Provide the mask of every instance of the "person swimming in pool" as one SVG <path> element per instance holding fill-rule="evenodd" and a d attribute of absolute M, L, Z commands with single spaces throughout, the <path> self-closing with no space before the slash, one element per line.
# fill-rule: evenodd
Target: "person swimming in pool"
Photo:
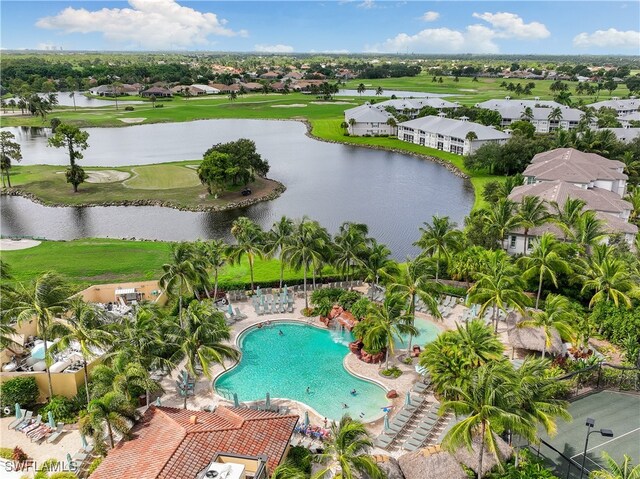
<path fill-rule="evenodd" d="M 344 403 L 342 405 L 343 409 L 345 409 L 349 407 L 348 404 Z"/>
<path fill-rule="evenodd" d="M 285 335 L 284 334 L 282 330 L 281 331 L 280 329 L 278 334 L 281 336 Z"/>
<path fill-rule="evenodd" d="M 356 396 L 357 394 L 357 393 L 356 389 L 352 389 L 354 390 L 351 390 L 350 394 L 353 396 Z"/>
<path fill-rule="evenodd" d="M 310 394 L 310 387 L 307 387 L 306 389 L 306 393 L 309 394 Z"/>

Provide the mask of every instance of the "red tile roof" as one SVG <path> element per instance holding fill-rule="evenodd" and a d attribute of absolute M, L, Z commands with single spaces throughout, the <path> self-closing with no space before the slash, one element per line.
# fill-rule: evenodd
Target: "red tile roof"
<path fill-rule="evenodd" d="M 146 412 L 141 421 L 133 427 L 130 440 L 121 442 L 111 451 L 92 475 L 92 479 L 192 479 L 209 464 L 218 452 L 250 456 L 267 455 L 267 470 L 272 471 L 281 462 L 298 419 L 298 416 L 284 416 L 269 412 L 219 406 L 214 413 L 152 406 Z M 195 424 L 190 421 L 192 416 L 196 417 Z"/>

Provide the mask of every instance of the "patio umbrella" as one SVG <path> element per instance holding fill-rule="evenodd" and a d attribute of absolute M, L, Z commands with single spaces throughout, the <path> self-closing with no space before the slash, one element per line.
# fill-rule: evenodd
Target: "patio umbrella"
<path fill-rule="evenodd" d="M 16 403 L 15 406 L 15 415 L 16 419 L 18 419 L 22 417 L 22 412 L 19 403 Z"/>
<path fill-rule="evenodd" d="M 260 286 L 257 286 L 256 291 L 256 295 L 261 296 L 261 292 L 262 294 Z"/>
<path fill-rule="evenodd" d="M 83 449 L 87 449 L 88 447 L 88 443 L 84 434 L 81 433 L 80 435 L 82 447 Z"/>
<path fill-rule="evenodd" d="M 45 355 L 44 342 L 43 342 L 34 346 L 32 350 L 31 351 L 31 357 L 37 359 L 43 360 L 45 359 Z M 47 341 L 47 346 L 48 348 L 52 346 L 53 346 L 54 342 Z"/>
<path fill-rule="evenodd" d="M 286 283 L 283 288 L 283 294 L 285 298 L 286 299 L 288 295 L 288 289 Z"/>
<path fill-rule="evenodd" d="M 237 393 L 233 393 L 233 395 L 234 407 L 238 408 L 240 407 Z"/>
<path fill-rule="evenodd" d="M 269 409 L 271 405 L 270 404 L 270 395 L 268 391 L 266 394 L 265 408 L 268 409 Z"/>
<path fill-rule="evenodd" d="M 157 406 L 161 406 L 161 401 L 160 397 L 157 397 L 156 402 L 155 400 L 155 405 Z"/>
<path fill-rule="evenodd" d="M 56 423 L 54 419 L 52 411 L 49 411 L 48 414 L 48 424 L 50 428 L 55 429 L 56 427 Z"/>
<path fill-rule="evenodd" d="M 68 465 L 69 470 L 72 470 L 73 461 L 71 456 L 70 453 L 67 453 L 66 458 Z"/>
<path fill-rule="evenodd" d="M 405 400 L 405 405 L 411 405 L 411 399 L 410 392 L 407 392 Z"/>
<path fill-rule="evenodd" d="M 303 423 L 305 428 L 307 428 L 308 427 L 310 423 L 308 411 L 305 411 L 304 419 L 304 423 Z"/>
<path fill-rule="evenodd" d="M 384 418 L 384 429 L 385 431 L 390 429 L 390 427 L 388 413 L 385 413 Z"/>
<path fill-rule="evenodd" d="M 233 308 L 231 303 L 229 303 L 228 308 L 228 314 L 231 316 L 235 315 L 234 314 Z"/>

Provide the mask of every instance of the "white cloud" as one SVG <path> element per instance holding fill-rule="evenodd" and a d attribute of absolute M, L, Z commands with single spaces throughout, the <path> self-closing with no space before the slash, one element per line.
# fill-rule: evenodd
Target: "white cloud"
<path fill-rule="evenodd" d="M 265 53 L 290 53 L 294 52 L 294 48 L 289 45 L 280 44 L 270 45 L 262 44 L 258 44 L 254 46 L 255 51 Z"/>
<path fill-rule="evenodd" d="M 350 53 L 350 51 L 346 49 L 323 50 L 317 50 L 313 49 L 308 52 L 310 53 L 331 54 L 346 54 Z"/>
<path fill-rule="evenodd" d="M 363 2 L 357 5 L 359 7 L 357 8 L 369 9 L 373 8 L 376 6 L 374 0 L 364 0 Z"/>
<path fill-rule="evenodd" d="M 486 12 L 481 14 L 477 13 L 473 13 L 473 17 L 481 19 L 489 23 L 495 29 L 497 38 L 535 39 L 541 39 L 549 37 L 550 33 L 544 24 L 538 22 L 524 23 L 524 20 L 516 14 L 505 12 L 490 13 Z"/>
<path fill-rule="evenodd" d="M 440 13 L 433 11 L 427 11 L 420 17 L 423 21 L 428 22 L 432 22 L 436 20 L 440 17 Z"/>
<path fill-rule="evenodd" d="M 180 5 L 174 0 L 128 0 L 130 8 L 104 8 L 92 11 L 82 8 L 67 7 L 56 15 L 39 19 L 35 25 L 41 28 L 60 30 L 64 33 L 102 33 L 107 40 L 121 44 L 127 44 L 148 49 L 160 49 L 187 48 L 195 44 L 208 44 L 208 35 L 227 36 L 246 36 L 247 32 L 243 30 L 235 31 L 226 27 L 227 21 L 212 13 L 205 13 Z"/>
<path fill-rule="evenodd" d="M 37 47 L 35 48 L 38 50 L 52 51 L 53 50 L 59 50 L 62 48 L 52 43 L 38 43 Z"/>
<path fill-rule="evenodd" d="M 573 46 L 580 48 L 604 48 L 608 47 L 623 48 L 634 48 L 637 52 L 640 48 L 640 32 L 631 30 L 627 31 L 620 31 L 614 28 L 610 28 L 607 30 L 598 30 L 593 33 L 589 34 L 585 32 L 581 33 L 574 37 L 573 42 Z"/>

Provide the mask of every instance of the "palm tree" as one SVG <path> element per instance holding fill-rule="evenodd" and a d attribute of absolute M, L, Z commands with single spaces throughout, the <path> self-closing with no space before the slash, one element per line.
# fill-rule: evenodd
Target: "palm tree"
<path fill-rule="evenodd" d="M 112 335 L 106 331 L 100 329 L 100 312 L 96 307 L 85 302 L 79 295 L 71 300 L 67 311 L 71 316 L 65 320 L 55 320 L 50 329 L 51 336 L 59 337 L 59 341 L 52 346 L 48 351 L 51 356 L 67 349 L 73 342 L 78 346 L 82 357 L 87 404 L 90 400 L 88 369 L 88 360 L 93 357 L 99 356 L 102 351 L 112 340 Z"/>
<path fill-rule="evenodd" d="M 444 438 L 442 444 L 447 450 L 456 450 L 464 445 L 471 451 L 476 437 L 480 442 L 477 473 L 479 478 L 484 476 L 483 461 L 484 449 L 495 455 L 497 463 L 501 464 L 495 439 L 497 435 L 505 429 L 509 429 L 527 436 L 531 436 L 531 430 L 536 427 L 517 413 L 518 400 L 512 384 L 515 382 L 513 369 L 507 360 L 490 362 L 472 370 L 469 385 L 465 388 L 454 387 L 457 399 L 443 401 L 440 412 L 452 411 L 459 417 L 464 417 L 451 428 Z"/>
<path fill-rule="evenodd" d="M 432 224 L 424 223 L 424 228 L 419 228 L 422 234 L 419 240 L 413 244 L 423 249 L 423 253 L 435 258 L 436 264 L 436 270 L 435 281 L 439 280 L 440 264 L 443 257 L 447 262 L 451 258 L 451 254 L 459 250 L 462 243 L 462 232 L 456 229 L 456 223 L 450 221 L 449 216 L 440 217 L 436 215 L 432 217 Z"/>
<path fill-rule="evenodd" d="M 326 231 L 316 222 L 310 220 L 306 216 L 294 224 L 293 233 L 291 237 L 291 242 L 284 247 L 281 253 L 282 258 L 296 269 L 303 268 L 303 286 L 305 301 L 305 308 L 308 309 L 307 283 L 307 277 L 309 269 L 316 261 L 321 262 L 326 253 L 326 250 L 330 240 Z"/>
<path fill-rule="evenodd" d="M 86 414 L 82 416 L 79 421 L 79 429 L 83 434 L 94 437 L 96 440 L 101 442 L 104 435 L 104 427 L 106 424 L 111 449 L 115 447 L 114 440 L 114 430 L 124 435 L 129 431 L 131 422 L 137 418 L 137 413 L 134 407 L 122 396 L 114 392 L 110 392 L 99 398 L 93 399 L 87 406 Z"/>
<path fill-rule="evenodd" d="M 626 264 L 621 260 L 608 255 L 601 257 L 594 255 L 584 267 L 583 282 L 581 293 L 588 291 L 595 291 L 589 303 L 589 307 L 592 308 L 594 304 L 603 301 L 607 302 L 613 301 L 616 306 L 622 301 L 629 309 L 631 306 L 631 300 L 629 294 L 635 291 L 638 287 L 632 280 Z"/>
<path fill-rule="evenodd" d="M 569 339 L 573 334 L 572 328 L 568 324 L 572 319 L 572 311 L 570 303 L 568 299 L 561 295 L 549 294 L 546 299 L 544 311 L 531 311 L 531 318 L 526 318 L 518 323 L 516 327 L 523 328 L 542 328 L 545 340 L 542 352 L 543 359 L 546 354 L 546 350 L 551 347 L 553 336 L 553 329 L 557 330 L 562 339 Z"/>
<path fill-rule="evenodd" d="M 508 232 L 512 231 L 519 226 L 519 219 L 517 215 L 515 215 L 516 205 L 515 203 L 507 198 L 501 198 L 495 203 L 494 203 L 484 216 L 487 225 L 490 230 L 496 232 L 496 234 L 501 240 L 501 246 L 504 250 L 505 248 L 504 240 Z"/>
<path fill-rule="evenodd" d="M 552 214 L 551 221 L 560 227 L 563 231 L 565 240 L 569 234 L 573 236 L 578 224 L 581 215 L 586 203 L 584 200 L 577 198 L 567 198 L 562 207 L 558 202 L 552 201 L 550 204 L 554 213 Z"/>
<path fill-rule="evenodd" d="M 538 309 L 544 279 L 549 279 L 556 288 L 558 286 L 557 279 L 557 273 L 562 272 L 567 272 L 570 270 L 569 265 L 566 260 L 561 257 L 558 251 L 560 244 L 552 233 L 546 232 L 537 240 L 534 250 L 530 256 L 523 256 L 518 260 L 518 264 L 524 268 L 524 279 L 538 276 L 538 287 L 535 305 L 535 308 Z"/>
<path fill-rule="evenodd" d="M 200 368 L 206 377 L 211 380 L 210 366 L 214 363 L 224 366 L 224 360 L 236 360 L 239 352 L 233 347 L 222 343 L 230 340 L 230 331 L 222 313 L 216 310 L 207 302 L 199 302 L 193 301 L 187 308 L 184 325 L 174 324 L 167 336 L 171 342 L 178 348 L 170 360 L 176 364 L 179 360 L 186 359 L 186 369 L 193 377 L 197 377 Z"/>
<path fill-rule="evenodd" d="M 92 392 L 93 396 L 99 398 L 110 392 L 114 392 L 123 397 L 132 404 L 136 404 L 138 394 L 142 391 L 147 391 L 147 403 L 150 391 L 160 390 L 160 386 L 154 381 L 150 377 L 148 370 L 138 359 L 123 353 L 118 354 L 109 364 L 98 364 L 92 370 L 90 375 Z"/>
<path fill-rule="evenodd" d="M 560 107 L 556 107 L 552 109 L 547 118 L 550 123 L 553 122 L 558 122 L 562 120 L 563 116 L 562 110 Z"/>
<path fill-rule="evenodd" d="M 394 355 L 396 340 L 403 341 L 403 335 L 415 335 L 419 334 L 413 323 L 411 315 L 404 311 L 406 304 L 400 297 L 393 295 L 386 295 L 384 302 L 380 305 L 371 302 L 365 321 L 365 333 L 362 339 L 367 348 L 373 350 L 379 350 L 386 349 L 386 356 L 385 360 L 387 370 L 389 367 L 389 357 Z"/>
<path fill-rule="evenodd" d="M 521 115 L 520 119 L 526 121 L 530 122 L 533 120 L 534 116 L 533 111 L 531 107 L 525 107 Z"/>
<path fill-rule="evenodd" d="M 17 320 L 18 324 L 36 319 L 38 333 L 43 340 L 48 386 L 49 399 L 53 397 L 53 393 L 50 369 L 50 356 L 48 350 L 48 344 L 49 332 L 56 317 L 64 312 L 67 305 L 70 291 L 66 283 L 61 276 L 52 272 L 46 272 L 38 276 L 27 288 L 22 284 L 17 294 L 17 300 L 9 314 Z"/>
<path fill-rule="evenodd" d="M 198 280 L 199 274 L 193 261 L 194 259 L 193 250 L 190 244 L 186 243 L 178 243 L 171 246 L 171 262 L 163 265 L 162 268 L 164 272 L 159 281 L 160 284 L 168 295 L 172 295 L 177 294 L 179 303 L 179 319 L 182 324 L 182 298 L 185 293 L 193 293 L 195 284 Z"/>
<path fill-rule="evenodd" d="M 516 217 L 519 224 L 524 230 L 524 244 L 523 253 L 526 257 L 529 246 L 528 239 L 529 230 L 542 225 L 548 221 L 549 216 L 543 199 L 536 196 L 524 196 L 518 206 Z"/>
<path fill-rule="evenodd" d="M 593 247 L 606 236 L 606 232 L 604 229 L 605 223 L 597 217 L 595 211 L 591 210 L 586 210 L 581 213 L 576 224 L 575 231 L 575 240 L 586 253 L 590 254 Z"/>
<path fill-rule="evenodd" d="M 617 463 L 607 452 L 603 452 L 602 455 L 607 465 L 608 470 L 600 469 L 596 471 L 592 471 L 590 474 L 590 479 L 640 479 L 640 465 L 633 466 L 631 458 L 624 453 L 621 463 Z"/>
<path fill-rule="evenodd" d="M 368 231 L 368 227 L 364 224 L 345 222 L 340 226 L 339 231 L 334 240 L 336 247 L 334 254 L 335 267 L 345 275 L 348 282 L 354 267 L 360 267 L 364 265 L 364 259 L 367 252 L 367 245 L 370 241 L 367 237 Z"/>
<path fill-rule="evenodd" d="M 231 233 L 236 240 L 237 244 L 232 247 L 229 254 L 229 259 L 239 264 L 242 258 L 245 254 L 248 261 L 250 272 L 251 291 L 254 291 L 254 267 L 255 259 L 263 256 L 264 252 L 264 233 L 258 225 L 246 217 L 241 217 L 233 222 L 231 229 Z"/>
<path fill-rule="evenodd" d="M 469 247 L 452 256 L 452 258 L 448 268 L 449 273 L 454 280 L 463 281 L 467 282 L 467 288 L 469 288 L 471 280 L 481 268 L 482 259 L 485 249 L 480 246 L 473 246 Z"/>
<path fill-rule="evenodd" d="M 398 267 L 397 262 L 389 258 L 391 251 L 386 245 L 378 243 L 375 239 L 372 239 L 364 261 L 364 268 L 366 275 L 365 280 L 377 287 L 378 286 L 379 278 L 382 274 L 392 275 L 398 272 Z"/>
<path fill-rule="evenodd" d="M 357 88 L 357 93 L 361 96 L 366 90 L 366 88 L 364 84 L 362 83 L 360 83 Z"/>
<path fill-rule="evenodd" d="M 15 135 L 8 131 L 0 131 L 0 174 L 2 177 L 2 182 L 4 187 L 5 177 L 6 179 L 8 187 L 11 188 L 10 175 L 10 171 L 13 162 L 21 162 L 22 157 L 20 144 L 14 141 Z"/>
<path fill-rule="evenodd" d="M 266 244 L 267 242 L 266 251 L 270 256 L 274 256 L 280 252 L 280 278 L 279 287 L 282 288 L 283 284 L 284 270 L 285 262 L 281 254 L 286 245 L 290 242 L 294 226 L 293 221 L 285 216 L 282 216 L 280 220 L 274 223 L 271 230 L 267 233 Z"/>
<path fill-rule="evenodd" d="M 220 269 L 225 265 L 229 250 L 228 245 L 222 240 L 211 240 L 206 243 L 206 251 L 208 264 L 209 268 L 213 269 L 214 277 L 214 300 L 217 300 L 218 282 L 218 277 Z"/>
<path fill-rule="evenodd" d="M 470 131 L 466 134 L 465 138 L 468 142 L 472 142 L 478 138 L 476 133 L 474 131 Z"/>
<path fill-rule="evenodd" d="M 397 126 L 397 122 L 395 118 L 391 117 L 387 119 L 386 124 L 391 127 L 391 132 L 394 136 L 396 134 L 397 130 L 396 131 Z"/>
<path fill-rule="evenodd" d="M 322 469 L 313 475 L 313 479 L 321 479 L 333 477 L 344 479 L 355 479 L 365 474 L 372 479 L 384 479 L 385 475 L 372 457 L 368 454 L 374 445 L 364 425 L 358 421 L 353 419 L 348 415 L 344 415 L 338 423 L 331 424 L 331 437 L 324 445 L 324 452 L 315 456 L 314 460 L 322 465 Z"/>
<path fill-rule="evenodd" d="M 382 95 L 383 94 L 383 90 L 381 86 L 377 87 L 375 94 L 378 96 Z"/>
<path fill-rule="evenodd" d="M 632 209 L 629 218 L 629 222 L 634 223 L 638 223 L 640 220 L 640 186 L 636 186 L 634 187 L 629 187 L 625 199 L 632 204 Z"/>
<path fill-rule="evenodd" d="M 432 277 L 428 259 L 423 257 L 419 257 L 414 259 L 407 258 L 406 262 L 401 266 L 398 274 L 393 276 L 384 274 L 389 283 L 387 288 L 391 293 L 396 294 L 404 300 L 408 305 L 408 312 L 411 316 L 411 326 L 415 323 L 416 307 L 416 298 L 420 298 L 433 316 L 437 319 L 441 319 L 442 317 L 438 309 L 437 297 L 441 289 L 439 283 L 431 281 Z M 408 350 L 411 350 L 412 336 L 410 333 L 409 339 Z"/>
<path fill-rule="evenodd" d="M 522 280 L 517 269 L 511 263 L 507 255 L 502 251 L 492 251 L 486 253 L 487 257 L 484 271 L 478 272 L 478 280 L 468 292 L 469 302 L 482 304 L 478 315 L 482 316 L 488 308 L 492 309 L 491 319 L 494 323 L 496 333 L 498 328 L 498 310 L 506 312 L 507 307 L 513 307 L 522 312 L 524 306 L 527 302 L 527 298 L 523 291 Z"/>

